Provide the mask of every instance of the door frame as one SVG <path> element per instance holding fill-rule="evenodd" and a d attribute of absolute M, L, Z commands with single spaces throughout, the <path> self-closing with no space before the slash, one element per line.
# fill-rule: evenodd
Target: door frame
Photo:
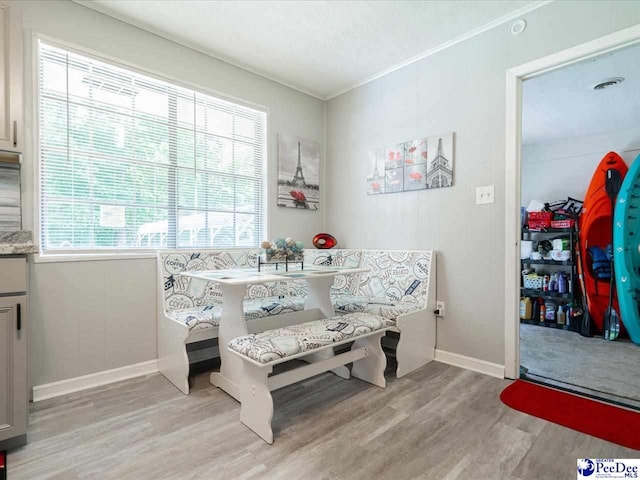
<path fill-rule="evenodd" d="M 505 346 L 505 378 L 515 379 L 519 377 L 520 358 L 519 351 L 519 317 L 520 253 L 519 249 L 521 230 L 520 208 L 521 196 L 521 151 L 522 103 L 522 84 L 525 80 L 580 61 L 635 44 L 640 42 L 640 25 L 636 25 L 582 44 L 510 69 L 506 73 L 506 137 L 505 192 Z"/>

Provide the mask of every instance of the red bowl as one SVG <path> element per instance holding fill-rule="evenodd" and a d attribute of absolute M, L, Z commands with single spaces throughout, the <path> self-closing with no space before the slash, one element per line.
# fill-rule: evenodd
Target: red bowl
<path fill-rule="evenodd" d="M 313 241 L 312 242 L 314 246 L 318 249 L 329 249 L 334 247 L 337 245 L 337 241 L 335 237 L 327 233 L 319 233 L 313 237 Z"/>

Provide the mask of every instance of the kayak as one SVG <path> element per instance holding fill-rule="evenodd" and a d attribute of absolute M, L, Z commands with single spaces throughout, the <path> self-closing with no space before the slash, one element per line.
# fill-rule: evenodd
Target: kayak
<path fill-rule="evenodd" d="M 600 247 L 604 252 L 613 242 L 612 204 L 605 187 L 607 169 L 614 169 L 619 171 L 621 178 L 625 178 L 628 168 L 623 159 L 616 152 L 609 152 L 602 158 L 595 171 L 586 194 L 582 213 L 579 218 L 579 239 L 580 257 L 591 321 L 599 333 L 602 333 L 605 313 L 609 304 L 610 282 L 610 276 L 604 277 L 593 269 L 594 260 L 590 251 L 594 247 Z M 614 309 L 619 312 L 618 298 L 614 296 L 613 303 Z M 624 325 L 621 325 L 621 333 L 624 333 Z M 624 315 L 622 319 L 624 324 Z"/>
<path fill-rule="evenodd" d="M 640 310 L 639 306 L 640 284 L 640 154 L 631 165 L 629 171 L 622 184 L 616 203 L 614 218 L 614 233 L 613 237 L 616 285 L 621 317 L 631 340 L 635 344 L 640 345 Z"/>

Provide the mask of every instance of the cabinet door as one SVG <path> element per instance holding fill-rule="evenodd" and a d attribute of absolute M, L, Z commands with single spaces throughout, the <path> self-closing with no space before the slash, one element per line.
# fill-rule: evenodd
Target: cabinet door
<path fill-rule="evenodd" d="M 0 150 L 21 152 L 23 148 L 22 141 L 22 26 L 21 15 L 17 4 L 13 4 L 10 8 L 6 3 L 0 2 Z"/>
<path fill-rule="evenodd" d="M 26 434 L 28 401 L 27 392 L 27 338 L 26 297 L 20 296 L 18 297 L 0 297 L 0 441 L 21 435 Z"/>

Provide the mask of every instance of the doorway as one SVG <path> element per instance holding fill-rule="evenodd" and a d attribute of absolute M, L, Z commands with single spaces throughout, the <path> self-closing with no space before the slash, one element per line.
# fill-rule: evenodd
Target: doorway
<path fill-rule="evenodd" d="M 633 125 L 624 125 L 612 115 L 609 122 L 601 116 L 600 124 L 606 127 L 597 131 L 580 121 L 553 120 L 555 113 L 562 115 L 561 104 L 577 101 L 574 114 L 590 102 L 572 97 L 570 85 L 588 80 L 589 85 L 581 85 L 573 89 L 582 96 L 603 92 L 594 89 L 587 72 L 606 74 L 608 66 L 629 63 L 623 60 L 630 55 L 640 56 L 640 28 L 633 27 L 511 70 L 507 73 L 507 137 L 506 214 L 505 377 L 518 378 L 521 373 L 529 379 L 604 399 L 640 408 L 640 396 L 629 373 L 640 358 L 640 347 L 624 339 L 614 342 L 603 341 L 600 331 L 593 330 L 594 337 L 582 336 L 576 326 L 567 323 L 568 308 L 558 326 L 556 317 L 548 316 L 550 325 L 545 321 L 522 325 L 524 340 L 520 343 L 521 331 L 519 302 L 523 286 L 521 252 L 523 225 L 520 208 L 536 200 L 543 204 L 562 199 L 583 197 L 594 169 L 592 155 L 605 145 L 605 151 L 621 149 L 627 163 L 634 159 L 633 142 L 622 140 L 622 130 L 633 130 Z M 555 310 L 580 304 L 572 295 L 578 293 L 577 276 L 570 265 L 575 259 L 571 257 L 564 261 L 567 265 L 567 292 L 547 304 Z M 554 278 L 558 281 L 559 270 L 546 265 L 547 282 Z M 533 245 L 541 240 L 539 235 L 530 235 Z M 594 137 L 601 135 L 599 148 Z M 633 119 L 633 114 L 619 117 Z M 607 130 L 606 124 L 617 126 Z M 628 363 L 630 369 L 619 368 Z M 625 390 L 625 384 L 633 387 Z M 635 107 L 640 111 L 640 103 Z"/>

